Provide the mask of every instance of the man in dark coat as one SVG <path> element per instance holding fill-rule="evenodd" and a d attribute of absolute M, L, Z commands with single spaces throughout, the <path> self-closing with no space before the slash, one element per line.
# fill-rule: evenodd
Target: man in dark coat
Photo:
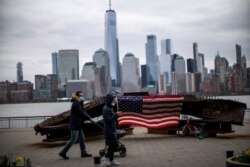
<path fill-rule="evenodd" d="M 116 96 L 113 94 L 107 94 L 105 100 L 105 105 L 103 108 L 103 113 L 102 111 L 104 122 L 104 128 L 105 142 L 108 147 L 108 151 L 103 160 L 105 165 L 108 166 L 118 166 L 119 164 L 118 162 L 114 161 L 114 153 L 116 149 L 118 146 L 118 141 L 116 132 L 117 118 L 121 113 L 122 112 L 114 112 L 114 106 L 116 105 L 117 101 Z"/>
<path fill-rule="evenodd" d="M 69 159 L 69 158 L 66 154 L 73 144 L 76 143 L 77 139 L 79 139 L 80 148 L 81 152 L 81 157 L 91 157 L 92 155 L 87 153 L 86 151 L 85 142 L 84 144 L 85 137 L 83 131 L 83 124 L 84 120 L 90 120 L 92 123 L 93 121 L 81 104 L 82 101 L 83 103 L 83 92 L 79 91 L 72 95 L 71 103 L 72 102 L 71 110 L 70 115 L 70 121 L 71 137 L 70 139 L 58 155 L 65 159 Z"/>

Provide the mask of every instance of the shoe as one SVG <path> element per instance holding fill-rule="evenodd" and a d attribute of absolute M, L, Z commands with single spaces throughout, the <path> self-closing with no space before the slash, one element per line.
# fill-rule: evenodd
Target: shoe
<path fill-rule="evenodd" d="M 82 154 L 81 157 L 92 157 L 92 154 L 84 153 L 86 154 Z"/>
<path fill-rule="evenodd" d="M 104 157 L 101 159 L 105 167 L 112 165 L 111 164 L 109 158 Z"/>
<path fill-rule="evenodd" d="M 63 159 L 68 160 L 70 158 L 65 155 L 67 154 L 60 153 L 59 152 L 59 157 L 60 155 Z"/>
<path fill-rule="evenodd" d="M 119 166 L 120 164 L 120 163 L 114 160 L 110 162 L 110 166 Z"/>

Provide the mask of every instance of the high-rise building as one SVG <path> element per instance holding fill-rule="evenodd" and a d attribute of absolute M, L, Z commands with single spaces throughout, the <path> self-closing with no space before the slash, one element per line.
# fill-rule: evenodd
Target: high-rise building
<path fill-rule="evenodd" d="M 195 91 L 196 93 L 200 92 L 200 85 L 202 81 L 202 74 L 200 72 L 196 72 L 195 74 L 194 72 L 194 79 L 195 87 Z"/>
<path fill-rule="evenodd" d="M 63 88 L 67 81 L 68 80 L 78 80 L 79 78 L 79 51 L 77 50 L 59 50 L 58 55 L 57 63 L 58 71 L 58 82 Z"/>
<path fill-rule="evenodd" d="M 194 73 L 192 73 L 188 72 L 187 74 L 186 72 L 186 91 L 187 93 L 191 93 L 195 92 L 195 88 L 194 77 Z"/>
<path fill-rule="evenodd" d="M 242 71 L 242 76 L 243 88 L 246 88 L 247 86 L 247 63 L 245 55 L 244 55 L 241 60 L 242 65 L 241 63 Z"/>
<path fill-rule="evenodd" d="M 157 55 L 157 49 L 156 36 L 154 35 L 149 35 L 147 36 L 146 51 L 146 64 L 148 65 L 150 74 L 150 84 L 155 85 L 157 85 L 159 76 L 159 59 Z"/>
<path fill-rule="evenodd" d="M 100 67 L 104 66 L 105 68 L 105 78 L 109 78 L 110 76 L 110 62 L 108 54 L 108 52 L 103 49 L 99 48 L 101 49 L 99 49 L 94 53 L 93 58 L 93 62 L 99 67 Z"/>
<path fill-rule="evenodd" d="M 47 80 L 46 85 L 48 86 L 46 86 L 48 90 L 50 90 L 51 95 L 51 99 L 52 101 L 56 101 L 58 96 L 57 90 L 58 84 L 58 78 L 56 74 L 48 74 L 47 76 Z"/>
<path fill-rule="evenodd" d="M 33 97 L 32 94 L 33 96 L 33 84 L 31 82 L 27 81 L 22 81 L 24 82 L 14 82 L 10 84 L 10 95 L 11 97 L 10 102 L 15 102 L 13 103 L 20 102 L 31 102 Z"/>
<path fill-rule="evenodd" d="M 82 69 L 82 72 L 81 79 L 83 79 L 91 81 L 95 81 L 95 70 L 97 67 L 96 63 L 92 62 L 89 62 L 85 63 Z"/>
<path fill-rule="evenodd" d="M 189 58 L 188 60 L 187 58 L 187 72 L 192 73 L 194 73 L 194 68 L 193 70 L 194 66 L 194 59 Z"/>
<path fill-rule="evenodd" d="M 47 77 L 44 75 L 35 75 L 35 90 L 37 90 L 46 89 L 47 83 L 46 84 L 47 80 Z"/>
<path fill-rule="evenodd" d="M 241 46 L 237 44 L 236 45 L 236 63 L 240 65 L 240 67 L 242 63 L 241 62 L 242 54 L 241 50 Z"/>
<path fill-rule="evenodd" d="M 57 69 L 57 52 L 54 52 L 51 54 L 52 58 L 52 74 L 56 74 L 57 75 L 58 74 Z"/>
<path fill-rule="evenodd" d="M 16 68 L 17 66 L 17 82 L 22 82 L 23 80 L 23 72 L 22 68 L 23 64 L 20 62 L 18 62 Z"/>
<path fill-rule="evenodd" d="M 204 61 L 204 54 L 202 53 L 198 53 L 197 62 L 197 71 L 202 73 L 203 75 Z"/>
<path fill-rule="evenodd" d="M 186 93 L 186 75 L 187 74 L 183 73 L 172 72 L 172 94 L 181 94 Z M 184 63 L 185 65 L 185 62 Z"/>
<path fill-rule="evenodd" d="M 92 99 L 94 95 L 93 96 L 92 82 L 87 80 L 68 80 L 67 82 L 66 93 L 66 97 L 70 98 L 72 94 L 79 90 L 83 91 L 85 95 L 84 94 L 85 100 L 91 100 L 92 100 Z"/>
<path fill-rule="evenodd" d="M 197 72 L 197 65 L 198 51 L 198 44 L 199 43 L 195 42 L 193 44 L 193 52 L 194 66 L 194 72 Z"/>
<path fill-rule="evenodd" d="M 247 84 L 246 88 L 248 88 L 248 92 L 250 95 L 250 67 L 248 67 L 247 70 Z"/>
<path fill-rule="evenodd" d="M 215 69 L 215 73 L 219 73 L 220 72 L 220 68 L 221 58 L 219 53 L 217 50 L 217 55 L 215 56 L 214 65 Z"/>
<path fill-rule="evenodd" d="M 105 93 L 102 87 L 106 86 L 101 84 L 101 80 L 103 77 L 101 71 L 105 68 L 98 68 L 95 62 L 89 62 L 85 63 L 82 69 L 82 74 L 81 79 L 90 81 L 91 85 L 91 87 L 93 94 L 94 97 L 99 97 L 105 95 L 106 91 Z"/>
<path fill-rule="evenodd" d="M 161 40 L 161 47 L 160 62 L 161 74 L 167 73 L 168 75 L 169 76 L 166 84 L 170 84 L 171 82 L 171 61 L 172 47 L 172 43 L 171 39 L 163 39 L 165 40 Z"/>
<path fill-rule="evenodd" d="M 185 63 L 185 61 L 183 57 L 181 56 L 177 56 L 174 62 L 174 66 L 176 74 L 177 73 L 186 73 L 186 69 L 184 68 L 186 68 Z"/>
<path fill-rule="evenodd" d="M 9 102 L 11 98 L 10 93 L 10 84 L 12 84 L 8 81 L 2 81 L 4 82 L 0 82 L 0 103 L 7 103 Z"/>
<path fill-rule="evenodd" d="M 171 56 L 171 72 L 175 72 L 175 64 L 174 66 L 176 58 L 180 56 L 178 54 L 174 54 L 172 55 Z"/>
<path fill-rule="evenodd" d="M 36 101 L 56 101 L 58 96 L 58 88 L 57 90 L 58 84 L 58 79 L 57 75 L 53 74 L 48 74 L 47 76 L 45 75 L 35 75 L 35 89 L 33 92 L 33 100 Z"/>
<path fill-rule="evenodd" d="M 139 68 L 139 59 L 135 57 L 132 53 L 127 53 L 123 59 L 123 63 L 122 78 L 122 92 L 139 92 L 140 90 L 140 86 L 139 79 L 140 81 Z"/>
<path fill-rule="evenodd" d="M 119 48 L 117 35 L 116 24 L 116 13 L 115 11 L 111 9 L 111 2 L 109 10 L 106 10 L 105 19 L 105 49 L 108 53 L 110 62 L 110 73 L 112 80 L 112 85 L 115 87 L 119 87 L 121 83 L 120 73 L 119 56 Z"/>
<path fill-rule="evenodd" d="M 141 65 L 141 88 L 144 88 L 148 86 L 149 84 L 149 80 L 150 74 L 149 73 L 149 69 L 147 65 Z"/>
<path fill-rule="evenodd" d="M 173 62 L 174 70 L 172 73 L 172 79 L 173 77 L 172 84 L 172 93 L 174 94 L 185 93 L 186 91 L 186 77 L 185 70 L 186 72 L 185 65 L 185 61 L 183 57 L 176 54 L 178 56 L 174 56 Z"/>
<path fill-rule="evenodd" d="M 108 54 L 105 50 L 100 48 L 94 53 L 93 58 L 93 62 L 96 63 L 97 66 L 100 70 L 100 81 L 102 86 L 101 87 L 103 95 L 111 91 L 112 85 L 110 73 L 110 63 Z"/>
<path fill-rule="evenodd" d="M 214 61 L 215 69 L 215 74 L 219 77 L 220 85 L 220 91 L 223 93 L 228 92 L 227 79 L 226 80 L 229 66 L 229 64 L 226 58 L 225 57 L 221 57 L 219 54 L 219 53 L 218 51 Z M 216 79 L 214 77 L 214 81 L 211 83 L 214 83 Z"/>

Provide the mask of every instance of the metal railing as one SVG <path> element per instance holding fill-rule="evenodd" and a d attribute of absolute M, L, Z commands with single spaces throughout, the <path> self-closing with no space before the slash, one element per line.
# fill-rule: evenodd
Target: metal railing
<path fill-rule="evenodd" d="M 0 117 L 0 129 L 9 128 L 28 128 L 33 127 L 37 124 L 40 123 L 45 120 L 54 116 L 25 116 L 23 117 Z M 245 113 L 244 121 L 245 120 L 250 120 L 250 109 L 248 108 Z M 96 120 L 94 121 L 97 121 L 101 118 L 95 118 Z"/>
<path fill-rule="evenodd" d="M 0 129 L 7 128 L 28 128 L 33 127 L 37 124 L 53 116 L 27 116 L 25 117 L 0 117 Z"/>

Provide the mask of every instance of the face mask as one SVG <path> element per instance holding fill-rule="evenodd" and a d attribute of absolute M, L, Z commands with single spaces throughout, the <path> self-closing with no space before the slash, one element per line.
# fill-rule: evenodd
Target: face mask
<path fill-rule="evenodd" d="M 112 101 L 111 105 L 114 106 L 115 106 L 117 102 L 117 98 L 116 98 Z"/>
<path fill-rule="evenodd" d="M 84 101 L 84 96 L 80 96 L 80 101 Z"/>

